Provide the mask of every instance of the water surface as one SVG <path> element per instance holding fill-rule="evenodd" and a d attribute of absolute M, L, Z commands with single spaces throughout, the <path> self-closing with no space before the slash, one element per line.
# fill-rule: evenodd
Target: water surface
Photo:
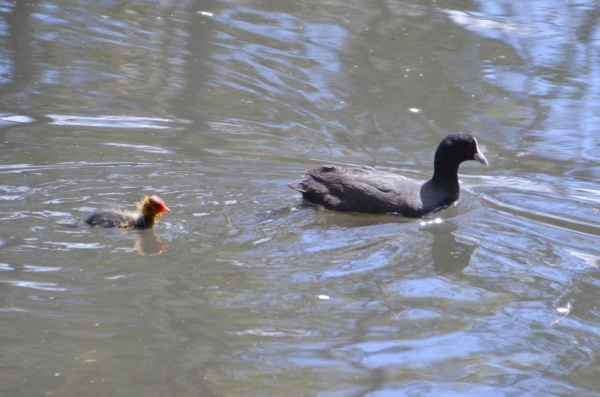
<path fill-rule="evenodd" d="M 533 2 L 311 1 L 39 1 L 0 3 L 0 274 L 1 389 L 5 395 L 116 396 L 314 396 L 451 396 L 596 395 L 600 382 L 597 378 L 600 282 L 597 241 L 600 234 L 598 100 L 598 5 L 550 0 Z M 285 183 L 300 179 L 305 169 L 325 163 L 369 165 L 422 180 L 430 177 L 436 144 L 449 132 L 472 132 L 483 148 L 491 167 L 469 162 L 461 165 L 461 198 L 455 206 L 421 219 L 331 212 L 303 202 Z M 132 231 L 91 229 L 81 222 L 92 210 L 109 207 L 132 209 L 145 194 L 159 194 L 171 209 L 153 230 Z"/>

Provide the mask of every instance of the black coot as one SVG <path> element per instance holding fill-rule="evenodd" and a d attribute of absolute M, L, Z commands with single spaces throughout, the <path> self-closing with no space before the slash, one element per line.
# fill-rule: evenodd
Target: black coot
<path fill-rule="evenodd" d="M 305 199 L 333 210 L 372 213 L 395 213 L 409 217 L 418 217 L 449 206 L 459 198 L 458 168 L 463 161 L 472 160 L 488 165 L 487 160 L 479 150 L 476 139 L 467 133 L 455 133 L 445 137 L 438 146 L 434 159 L 434 173 L 429 181 L 423 182 L 364 166 L 359 168 L 347 169 L 338 166 L 326 165 L 306 172 L 307 179 L 299 183 L 289 183 L 290 187 L 300 192 Z"/>
<path fill-rule="evenodd" d="M 170 212 L 164 201 L 156 195 L 143 197 L 137 211 L 104 210 L 94 213 L 87 218 L 85 222 L 92 226 L 128 228 L 141 229 L 145 229 L 153 227 L 159 217 L 164 213 Z"/>

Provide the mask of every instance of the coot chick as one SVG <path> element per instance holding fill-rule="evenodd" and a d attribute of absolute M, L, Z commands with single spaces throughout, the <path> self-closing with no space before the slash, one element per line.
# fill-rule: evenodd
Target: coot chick
<path fill-rule="evenodd" d="M 409 217 L 419 217 L 446 207 L 459 199 L 458 167 L 463 161 L 472 160 L 488 165 L 487 160 L 479 150 L 476 139 L 467 133 L 455 133 L 445 137 L 438 146 L 434 159 L 434 170 L 432 178 L 425 182 L 418 181 L 365 166 L 358 168 L 347 169 L 332 165 L 327 165 L 306 171 L 307 180 L 299 183 L 289 183 L 290 187 L 300 192 L 305 199 L 333 210 L 369 213 L 394 213 Z"/>
<path fill-rule="evenodd" d="M 94 213 L 84 221 L 92 226 L 99 226 L 108 228 L 113 227 L 125 228 L 144 229 L 153 227 L 157 219 L 164 213 L 170 212 L 162 199 L 155 195 L 144 197 L 138 205 L 138 211 L 105 210 Z"/>

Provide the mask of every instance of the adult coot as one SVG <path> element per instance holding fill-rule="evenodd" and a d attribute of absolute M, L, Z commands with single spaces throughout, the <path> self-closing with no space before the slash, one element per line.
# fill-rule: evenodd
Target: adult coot
<path fill-rule="evenodd" d="M 307 180 L 299 183 L 289 183 L 290 187 L 300 192 L 305 199 L 337 211 L 349 211 L 371 213 L 395 213 L 409 217 L 418 217 L 449 206 L 459 198 L 458 168 L 463 161 L 472 160 L 488 165 L 487 160 L 479 150 L 476 139 L 467 133 L 455 133 L 445 137 L 438 146 L 434 159 L 434 172 L 432 178 L 425 182 L 418 181 L 365 166 L 358 168 L 346 169 L 338 166 L 328 165 L 306 171 Z"/>
<path fill-rule="evenodd" d="M 84 221 L 92 226 L 111 227 L 127 228 L 144 229 L 153 227 L 157 219 L 164 213 L 170 212 L 162 199 L 155 195 L 144 197 L 138 207 L 138 211 L 105 210 L 94 213 Z"/>

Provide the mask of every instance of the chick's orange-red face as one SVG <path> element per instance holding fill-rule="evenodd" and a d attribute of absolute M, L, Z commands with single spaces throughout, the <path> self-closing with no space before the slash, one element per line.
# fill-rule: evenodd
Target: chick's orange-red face
<path fill-rule="evenodd" d="M 159 197 L 155 195 L 148 197 L 148 199 L 149 203 L 156 212 L 157 213 L 166 213 L 170 212 L 169 208 L 165 205 L 164 201 Z"/>

